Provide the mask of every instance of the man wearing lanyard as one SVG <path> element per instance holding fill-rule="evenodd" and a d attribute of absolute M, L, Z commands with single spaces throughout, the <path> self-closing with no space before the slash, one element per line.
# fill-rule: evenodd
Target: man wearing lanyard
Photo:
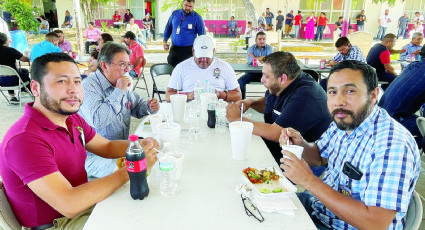
<path fill-rule="evenodd" d="M 193 11 L 194 7 L 195 0 L 184 0 L 183 5 L 183 9 L 175 10 L 170 17 L 167 23 L 164 33 L 164 38 L 163 42 L 164 50 L 170 50 L 169 55 L 167 59 L 168 63 L 174 67 L 179 63 L 183 61 L 192 56 L 192 49 L 195 38 L 199 35 L 205 35 L 205 28 L 203 20 L 201 16 L 197 13 Z M 171 35 L 172 45 L 171 50 L 167 42 Z"/>

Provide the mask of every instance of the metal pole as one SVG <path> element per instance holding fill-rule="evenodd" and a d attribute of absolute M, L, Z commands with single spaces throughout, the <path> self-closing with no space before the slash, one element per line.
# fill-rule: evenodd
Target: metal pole
<path fill-rule="evenodd" d="M 80 4 L 80 0 L 73 0 L 74 5 L 74 9 L 76 33 L 77 43 L 77 49 L 80 56 L 78 57 L 82 57 L 84 55 L 83 36 L 81 24 Z"/>
<path fill-rule="evenodd" d="M 351 6 L 352 0 L 345 0 L 344 8 L 343 21 L 342 28 L 341 37 L 346 37 L 348 33 L 349 22 L 350 18 Z"/>

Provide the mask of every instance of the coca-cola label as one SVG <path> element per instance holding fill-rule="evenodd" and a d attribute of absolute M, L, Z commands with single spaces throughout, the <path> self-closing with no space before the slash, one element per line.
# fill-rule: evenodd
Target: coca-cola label
<path fill-rule="evenodd" d="M 126 161 L 127 169 L 128 172 L 137 173 L 137 172 L 141 172 L 147 169 L 147 165 L 146 158 L 143 159 L 139 161 Z"/>

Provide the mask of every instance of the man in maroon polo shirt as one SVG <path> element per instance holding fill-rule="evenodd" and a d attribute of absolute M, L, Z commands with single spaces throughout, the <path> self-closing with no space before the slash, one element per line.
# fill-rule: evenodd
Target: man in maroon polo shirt
<path fill-rule="evenodd" d="M 82 229 L 91 211 L 91 207 L 107 197 L 129 180 L 125 167 L 117 170 L 109 176 L 88 182 L 84 164 L 86 156 L 86 150 L 106 158 L 116 158 L 124 156 L 129 142 L 124 140 L 110 141 L 97 134 L 77 113 L 82 102 L 83 96 L 82 80 L 77 65 L 69 55 L 61 53 L 51 53 L 36 58 L 32 65 L 31 74 L 32 78 L 31 89 L 35 97 L 34 103 L 28 103 L 25 107 L 24 115 L 12 126 L 6 134 L 0 148 L 0 173 L 3 180 L 5 191 L 13 211 L 24 229 Z M 142 141 L 146 154 L 148 169 L 150 169 L 156 160 L 156 154 L 152 148 L 156 141 Z"/>

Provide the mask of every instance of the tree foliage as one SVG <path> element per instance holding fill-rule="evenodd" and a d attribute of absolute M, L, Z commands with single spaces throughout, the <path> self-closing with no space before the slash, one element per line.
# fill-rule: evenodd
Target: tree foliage
<path fill-rule="evenodd" d="M 97 18 L 99 18 L 98 11 L 97 9 L 101 8 L 102 4 L 106 4 L 111 2 L 115 2 L 118 0 L 80 0 L 80 6 L 84 16 L 87 22 L 95 22 L 93 21 Z"/>
<path fill-rule="evenodd" d="M 177 9 L 178 9 L 182 8 L 183 0 L 166 0 L 161 8 L 161 11 L 164 12 L 169 9 L 170 9 L 173 11 Z M 199 15 L 204 16 L 207 11 L 208 13 L 208 8 L 206 7 L 196 7 L 196 3 L 194 9 Z"/>
<path fill-rule="evenodd" d="M 394 6 L 396 2 L 396 0 L 373 0 L 372 2 L 376 4 L 379 3 L 388 3 L 390 7 L 391 6 Z"/>
<path fill-rule="evenodd" d="M 16 21 L 16 24 L 17 22 L 19 28 L 25 31 L 38 31 L 38 30 L 40 23 L 36 20 L 35 19 L 33 13 L 32 15 L 33 9 L 29 4 L 19 0 L 6 0 L 3 5 L 2 7 L 5 11 L 9 12 Z"/>

